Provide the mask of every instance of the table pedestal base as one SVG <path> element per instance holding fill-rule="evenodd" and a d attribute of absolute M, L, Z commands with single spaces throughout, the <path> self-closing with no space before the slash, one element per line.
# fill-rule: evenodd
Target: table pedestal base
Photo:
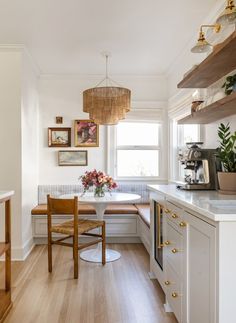
<path fill-rule="evenodd" d="M 101 249 L 99 248 L 95 249 L 91 249 L 84 251 L 80 254 L 80 258 L 83 260 L 90 262 L 101 263 L 102 261 L 102 256 Z M 117 260 L 121 257 L 120 253 L 114 250 L 108 249 L 106 249 L 106 262 L 111 262 Z"/>

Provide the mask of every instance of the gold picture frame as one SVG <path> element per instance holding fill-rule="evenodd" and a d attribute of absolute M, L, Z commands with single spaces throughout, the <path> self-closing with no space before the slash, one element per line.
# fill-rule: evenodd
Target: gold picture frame
<path fill-rule="evenodd" d="M 57 127 L 51 127 L 49 128 L 48 129 L 48 147 L 70 147 L 71 145 L 71 128 Z"/>
<path fill-rule="evenodd" d="M 88 164 L 88 155 L 86 150 L 62 150 L 58 151 L 58 165 L 61 166 L 87 166 Z"/>
<path fill-rule="evenodd" d="M 75 120 L 74 125 L 75 145 L 75 147 L 98 147 L 99 145 L 99 125 L 94 122 L 93 120 L 87 119 L 85 120 Z"/>

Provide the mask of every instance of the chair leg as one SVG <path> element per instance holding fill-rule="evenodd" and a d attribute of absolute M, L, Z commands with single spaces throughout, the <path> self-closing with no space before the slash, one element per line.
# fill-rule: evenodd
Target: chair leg
<path fill-rule="evenodd" d="M 48 232 L 48 270 L 51 274 L 52 270 L 52 242 L 51 244 L 52 238 L 52 233 L 50 232 Z"/>
<path fill-rule="evenodd" d="M 74 240 L 74 235 L 73 237 L 73 259 L 75 259 L 75 250 L 74 245 L 75 241 Z"/>
<path fill-rule="evenodd" d="M 106 263 L 106 239 L 105 224 L 105 220 L 102 227 L 102 264 L 105 265 Z"/>
<path fill-rule="evenodd" d="M 74 279 L 78 279 L 78 236 L 75 236 L 74 234 L 73 243 L 73 249 L 74 265 Z"/>

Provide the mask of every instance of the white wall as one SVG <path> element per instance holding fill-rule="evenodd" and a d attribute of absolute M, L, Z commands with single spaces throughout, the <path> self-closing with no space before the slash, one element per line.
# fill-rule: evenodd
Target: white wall
<path fill-rule="evenodd" d="M 95 86 L 102 78 L 102 76 L 90 76 L 85 77 L 71 76 L 42 76 L 40 80 L 40 114 L 39 137 L 39 184 L 78 184 L 78 177 L 88 170 L 95 168 L 106 171 L 108 166 L 106 164 L 107 158 L 107 131 L 106 126 L 100 126 L 99 148 L 78 148 L 74 147 L 74 140 L 73 121 L 76 119 L 88 119 L 88 114 L 82 112 L 82 94 L 85 89 Z M 132 105 L 136 105 L 140 108 L 150 106 L 151 109 L 155 104 L 163 106 L 163 101 L 167 101 L 167 92 L 166 79 L 164 76 L 154 77 L 148 77 L 114 76 L 113 79 L 123 86 L 132 90 Z M 67 167 L 58 166 L 57 156 L 59 148 L 48 148 L 47 131 L 48 127 L 56 127 L 55 120 L 55 116 L 63 116 L 64 120 L 63 127 L 72 127 L 72 146 L 70 149 L 84 149 L 88 150 L 88 167 L 77 167 L 73 166 Z"/>
<path fill-rule="evenodd" d="M 12 244 L 15 249 L 21 248 L 22 242 L 21 230 L 22 226 L 21 219 L 21 201 L 22 197 L 21 184 L 21 126 L 20 122 L 21 116 L 21 52 L 2 49 L 0 53 L 0 133 L 0 190 L 15 190 L 15 195 L 12 199 Z M 2 207 L 0 211 L 1 241 L 3 238 L 3 210 Z"/>
<path fill-rule="evenodd" d="M 23 260 L 32 246 L 31 219 L 30 211 L 37 199 L 37 148 L 37 83 L 36 78 L 28 58 L 23 49 L 7 49 L 1 48 L 0 53 L 0 110 L 1 114 L 0 123 L 0 149 L 1 153 L 0 164 L 0 189 L 5 190 L 14 190 L 15 194 L 12 200 L 12 255 L 13 259 Z"/>
<path fill-rule="evenodd" d="M 38 165 L 39 162 L 38 157 L 38 77 L 33 64 L 29 56 L 24 51 L 22 54 L 22 67 L 21 90 L 21 120 L 22 140 L 21 144 L 22 150 L 22 221 L 22 236 L 24 257 L 29 252 L 32 247 L 33 243 L 32 237 L 31 210 L 37 203 Z"/>

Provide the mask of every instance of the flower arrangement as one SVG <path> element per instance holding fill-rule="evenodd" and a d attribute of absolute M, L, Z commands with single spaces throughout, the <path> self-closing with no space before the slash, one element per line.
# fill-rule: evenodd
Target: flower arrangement
<path fill-rule="evenodd" d="M 80 177 L 82 181 L 82 184 L 84 188 L 84 194 L 90 187 L 94 186 L 95 187 L 94 194 L 96 196 L 101 197 L 105 195 L 105 188 L 109 191 L 118 187 L 117 183 L 115 182 L 114 181 L 112 177 L 108 175 L 101 171 L 97 171 L 95 168 L 93 171 L 86 171 L 85 174 Z"/>

